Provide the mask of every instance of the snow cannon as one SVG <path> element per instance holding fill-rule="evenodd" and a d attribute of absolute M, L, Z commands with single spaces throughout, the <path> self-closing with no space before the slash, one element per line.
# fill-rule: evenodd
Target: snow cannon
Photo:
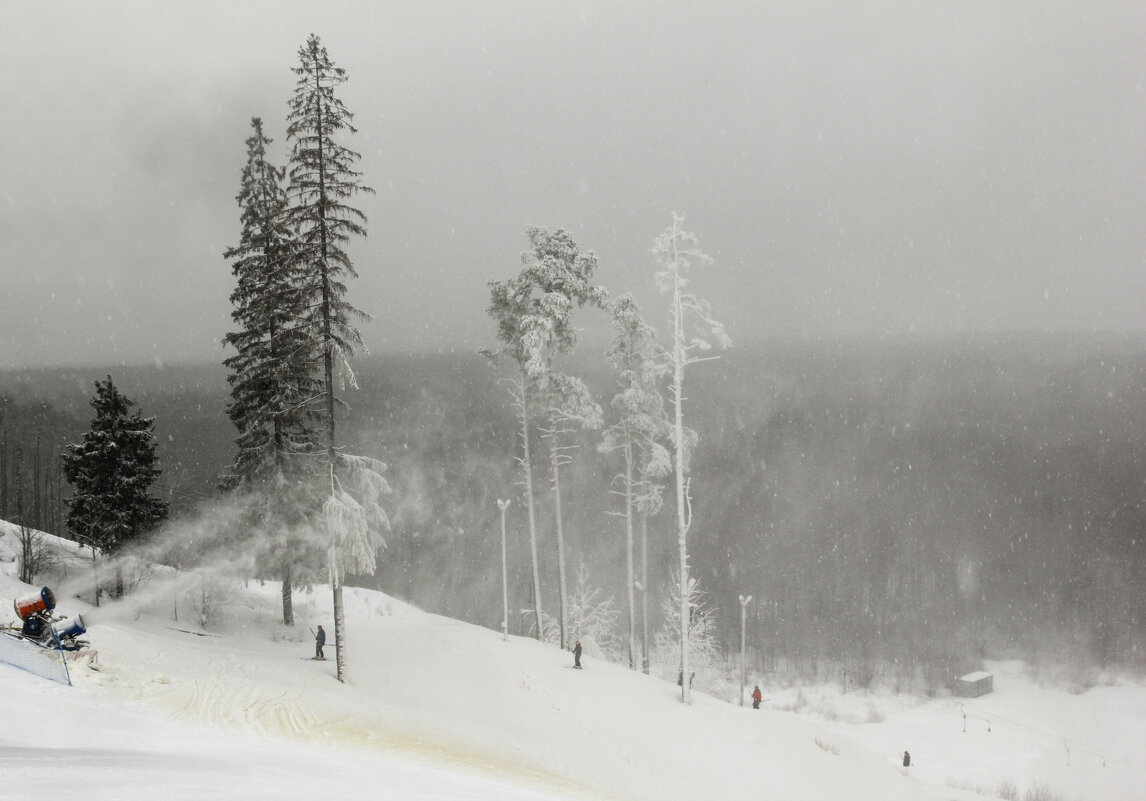
<path fill-rule="evenodd" d="M 87 630 L 83 620 L 82 615 L 77 614 L 75 617 L 67 626 L 57 630 L 57 636 L 60 640 L 75 639 L 85 634 Z"/>
<path fill-rule="evenodd" d="M 42 640 L 47 636 L 46 627 L 43 619 L 40 615 L 34 614 L 26 618 L 23 622 L 20 633 L 25 637 L 34 640 Z"/>
<path fill-rule="evenodd" d="M 33 615 L 40 613 L 47 613 L 54 609 L 56 604 L 54 593 L 48 587 L 44 587 L 37 593 L 33 593 L 14 599 L 14 608 L 21 620 L 26 620 Z"/>

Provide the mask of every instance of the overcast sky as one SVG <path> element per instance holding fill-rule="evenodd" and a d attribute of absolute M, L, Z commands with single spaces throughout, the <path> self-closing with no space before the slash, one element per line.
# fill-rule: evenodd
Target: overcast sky
<path fill-rule="evenodd" d="M 369 349 L 473 349 L 493 342 L 485 281 L 517 272 L 527 226 L 563 227 L 600 256 L 599 281 L 615 294 L 634 292 L 652 323 L 664 328 L 664 302 L 653 289 L 652 241 L 678 211 L 716 263 L 692 283 L 736 339 L 793 334 L 816 336 L 1012 330 L 1146 330 L 1146 10 L 1141 2 L 842 2 L 422 2 L 23 2 L 0 0 L 0 276 L 0 367 L 221 360 L 233 277 L 221 254 L 239 238 L 236 196 L 251 116 L 260 116 L 285 162 L 284 119 L 299 47 L 313 31 L 350 78 L 341 94 L 360 131 L 344 143 L 362 152 L 364 180 L 378 192 L 358 200 L 369 219 L 369 237 L 351 247 L 359 275 L 350 300 L 375 317 L 361 330 Z"/>

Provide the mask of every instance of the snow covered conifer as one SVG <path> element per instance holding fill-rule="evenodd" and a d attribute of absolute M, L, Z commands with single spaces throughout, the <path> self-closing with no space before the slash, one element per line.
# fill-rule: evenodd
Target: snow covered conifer
<path fill-rule="evenodd" d="M 565 437 L 573 428 L 594 429 L 602 425 L 602 412 L 581 380 L 554 370 L 554 361 L 557 356 L 570 353 L 576 342 L 576 330 L 573 324 L 573 311 L 588 304 L 603 308 L 607 305 L 607 292 L 591 283 L 599 260 L 593 252 L 581 250 L 568 232 L 560 228 L 552 233 L 541 227 L 530 227 L 526 233 L 532 249 L 522 255 L 524 268 L 518 280 L 528 308 L 521 322 L 525 371 L 536 383 L 548 419 L 543 431 L 549 447 L 550 484 L 554 502 L 555 543 L 557 551 L 560 611 L 560 645 L 564 649 L 568 642 L 568 596 L 559 468 L 570 461 Z"/>
<path fill-rule="evenodd" d="M 329 567 L 333 595 L 337 675 L 344 682 L 346 637 L 341 582 L 346 571 L 373 572 L 375 555 L 366 553 L 382 543 L 376 527 L 384 521 L 377 497 L 388 488 L 376 462 L 346 456 L 338 451 L 336 435 L 335 366 L 346 383 L 356 384 L 348 359 L 362 339 L 353 322 L 369 318 L 346 300 L 347 280 L 357 275 L 346 248 L 352 237 L 365 237 L 366 216 L 348 203 L 356 194 L 374 192 L 360 183 L 360 173 L 354 168 L 362 156 L 339 141 L 344 136 L 355 133 L 352 114 L 334 92 L 347 78 L 345 70 L 334 65 L 317 36 L 312 34 L 298 52 L 296 89 L 289 103 L 287 136 L 291 144 L 287 216 L 295 234 L 295 253 L 301 264 L 300 287 L 309 302 L 307 321 L 313 346 L 311 351 L 322 370 L 320 414 L 326 433 L 319 456 L 327 488 L 321 516 L 329 536 Z M 367 493 L 355 498 L 354 490 Z"/>
<path fill-rule="evenodd" d="M 334 66 L 318 37 L 312 34 L 300 49 L 295 92 L 289 104 L 287 136 L 291 143 L 287 217 L 295 233 L 296 257 L 301 260 L 300 287 L 309 302 L 311 335 L 322 371 L 326 447 L 332 463 L 335 444 L 335 365 L 354 383 L 347 359 L 362 340 L 353 322 L 370 318 L 346 300 L 347 280 L 358 276 L 345 247 L 353 236 L 365 237 L 366 216 L 347 202 L 358 193 L 374 193 L 360 182 L 360 173 L 353 168 L 362 157 L 339 142 L 338 136 L 356 133 L 351 114 L 334 92 L 347 78 L 344 69 Z"/>
<path fill-rule="evenodd" d="M 291 456 L 312 450 L 315 436 L 308 425 L 306 401 L 322 388 L 311 372 L 308 332 L 303 322 L 309 299 L 299 286 L 303 276 L 293 251 L 293 232 L 286 219 L 287 198 L 283 180 L 285 170 L 269 163 L 266 150 L 271 141 L 264 133 L 260 118 L 251 121 L 253 133 L 247 140 L 247 162 L 242 171 L 241 188 L 236 199 L 241 210 L 242 231 L 239 244 L 225 252 L 237 282 L 231 295 L 232 317 L 239 329 L 224 336 L 224 343 L 234 348 L 237 353 L 223 361 L 230 371 L 231 397 L 227 413 L 238 430 L 236 458 L 227 483 L 262 482 L 284 469 Z"/>
<path fill-rule="evenodd" d="M 285 170 L 270 163 L 261 118 L 252 119 L 252 135 L 247 140 L 247 161 L 242 172 L 240 191 L 236 199 L 241 210 L 242 231 L 239 244 L 227 250 L 224 256 L 231 261 L 237 284 L 231 296 L 232 318 L 239 329 L 227 334 L 223 342 L 236 350 L 235 354 L 224 360 L 232 393 L 227 412 L 237 429 L 235 460 L 223 486 L 246 494 L 253 519 L 249 529 L 263 534 L 254 545 L 257 560 L 278 571 L 282 581 L 283 623 L 293 624 L 292 586 L 297 582 L 296 564 L 305 559 L 307 548 L 304 538 L 290 535 L 302 521 L 304 506 L 296 503 L 302 481 L 311 465 L 306 456 L 314 451 L 317 438 L 309 399 L 321 394 L 320 382 L 314 377 L 306 316 L 308 299 L 302 288 L 300 261 L 294 257 L 294 233 L 286 218 L 287 196 L 283 182 Z"/>
<path fill-rule="evenodd" d="M 689 450 L 696 443 L 696 434 L 683 426 L 683 380 L 686 367 L 710 357 L 701 356 L 714 346 L 725 348 L 731 346 L 731 342 L 722 325 L 711 316 L 707 302 L 685 290 L 692 267 L 711 263 L 711 259 L 701 251 L 696 236 L 680 228 L 681 219 L 674 212 L 672 225 L 657 238 L 652 251 L 661 268 L 655 275 L 658 288 L 671 296 L 672 346 L 668 356 L 668 364 L 672 374 L 672 401 L 674 417 L 672 429 L 679 556 L 679 603 L 681 670 L 684 675 L 690 675 L 688 640 L 689 611 L 688 600 L 690 595 L 687 538 L 691 524 L 691 510 L 687 475 Z M 682 699 L 686 704 L 692 700 L 688 681 L 682 683 Z"/>
<path fill-rule="evenodd" d="M 520 372 L 514 386 L 513 399 L 520 416 L 523 465 L 533 564 L 535 619 L 542 621 L 530 445 L 530 415 L 535 409 L 545 414 L 547 422 L 543 432 L 549 445 L 550 482 L 553 493 L 560 604 L 559 631 L 560 645 L 564 648 L 567 641 L 567 593 L 559 475 L 559 467 L 568 461 L 567 449 L 562 443 L 562 437 L 571 427 L 594 428 L 601 426 L 601 411 L 580 379 L 553 371 L 553 356 L 571 351 L 577 337 L 571 321 L 574 309 L 588 304 L 604 307 L 608 295 L 590 282 L 598 260 L 592 252 L 581 252 L 569 233 L 561 229 L 551 234 L 542 228 L 532 227 L 525 232 L 532 249 L 522 254 L 523 270 L 515 277 L 502 281 L 490 280 L 491 302 L 487 310 L 497 323 L 501 347 L 495 351 L 481 351 L 492 358 L 505 354 L 513 358 Z"/>
<path fill-rule="evenodd" d="M 161 473 L 158 464 L 153 418 L 145 418 L 131 408 L 137 404 L 121 394 L 108 376 L 106 382 L 95 381 L 96 393 L 90 402 L 95 412 L 90 428 L 78 443 L 68 445 L 63 458 L 63 473 L 75 492 L 68 502 L 67 526 L 78 541 L 108 554 L 114 554 L 126 545 L 137 541 L 167 517 L 167 503 L 151 495 L 149 490 Z M 117 592 L 122 593 L 122 578 L 117 572 Z"/>
<path fill-rule="evenodd" d="M 659 503 L 660 491 L 657 480 L 671 472 L 671 461 L 662 441 L 667 438 L 668 424 L 662 397 L 657 389 L 657 381 L 665 372 L 665 353 L 656 343 L 656 331 L 643 320 L 638 306 L 630 295 L 626 294 L 609 303 L 616 335 L 606 354 L 616 370 L 619 390 L 611 402 L 618 419 L 605 433 L 605 449 L 621 451 L 625 470 L 619 477 L 623 493 L 626 546 L 626 578 L 628 608 L 627 652 L 630 668 L 636 668 L 636 613 L 635 592 L 638 584 L 634 567 L 634 520 L 639 517 L 641 521 L 641 578 L 639 583 L 642 595 L 642 666 L 647 672 L 648 662 L 647 610 L 647 516 L 660 507 L 649 499 L 655 497 Z"/>

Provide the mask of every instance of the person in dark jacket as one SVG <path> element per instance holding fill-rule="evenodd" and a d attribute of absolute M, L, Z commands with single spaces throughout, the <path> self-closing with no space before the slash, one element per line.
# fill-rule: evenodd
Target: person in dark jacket
<path fill-rule="evenodd" d="M 582 651 L 582 647 L 579 639 L 575 641 L 575 645 L 572 651 L 574 658 L 574 668 L 578 669 L 582 668 L 580 661 Z"/>
<path fill-rule="evenodd" d="M 316 650 L 314 658 L 322 660 L 325 659 L 323 651 L 326 639 L 326 635 L 322 625 L 318 625 L 316 637 Z"/>
<path fill-rule="evenodd" d="M 760 689 L 757 684 L 752 694 L 752 708 L 758 710 L 760 704 L 762 700 L 762 694 Z"/>
<path fill-rule="evenodd" d="M 905 750 L 903 754 L 903 759 L 902 761 L 903 767 L 910 767 L 911 762 L 911 758 L 909 752 Z"/>

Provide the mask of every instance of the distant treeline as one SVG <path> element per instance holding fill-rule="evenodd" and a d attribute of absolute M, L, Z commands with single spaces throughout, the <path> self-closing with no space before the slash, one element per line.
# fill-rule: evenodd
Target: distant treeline
<path fill-rule="evenodd" d="M 722 641 L 730 654 L 739 651 L 739 595 L 753 595 L 747 612 L 747 641 L 755 667 L 845 665 L 859 683 L 889 663 L 938 683 L 990 656 L 1073 658 L 1090 665 L 1146 665 L 1146 556 L 1146 342 L 1093 337 L 1009 337 L 744 345 L 697 369 L 687 392 L 688 425 L 700 434 L 692 465 L 693 524 L 689 540 L 693 571 L 719 611 Z M 365 358 L 356 364 L 361 389 L 345 396 L 351 407 L 344 424 L 348 449 L 389 463 L 391 532 L 372 585 L 433 611 L 497 628 L 500 614 L 500 498 L 515 499 L 508 512 L 511 610 L 531 609 L 529 555 L 508 389 L 480 356 L 463 353 Z M 233 456 L 222 367 L 0 373 L 0 416 L 6 496 L 12 498 L 14 449 L 30 452 L 39 431 L 42 477 L 58 469 L 58 451 L 87 428 L 92 382 L 109 373 L 156 423 L 164 485 L 174 513 L 190 511 L 215 493 L 218 476 Z M 621 466 L 586 434 L 562 477 L 568 553 L 619 606 L 624 601 L 623 532 L 613 480 Z M 658 610 L 675 556 L 675 527 L 668 507 L 651 525 L 651 609 Z M 542 588 L 545 609 L 556 609 L 556 553 L 542 535 Z M 586 364 L 581 371 L 604 407 L 615 390 L 607 367 Z M 522 631 L 525 619 L 511 614 L 510 631 Z"/>

